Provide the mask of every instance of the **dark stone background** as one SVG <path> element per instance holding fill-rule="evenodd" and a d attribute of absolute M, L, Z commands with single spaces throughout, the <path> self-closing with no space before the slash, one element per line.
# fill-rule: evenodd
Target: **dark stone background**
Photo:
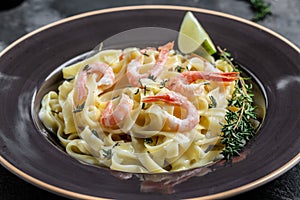
<path fill-rule="evenodd" d="M 0 51 L 17 39 L 29 32 L 54 21 L 77 14 L 88 11 L 112 7 L 116 7 L 128 5 L 155 4 L 179 5 L 190 6 L 219 11 L 231 14 L 247 19 L 251 19 L 254 14 L 250 8 L 249 4 L 243 0 L 161 0 L 67 0 L 26 0 L 20 4 L 21 0 L 2 0 L 0 4 Z M 300 47 L 300 0 L 265 0 L 271 3 L 272 15 L 263 20 L 258 23 L 279 33 L 299 47 Z M 300 163 L 276 179 L 258 188 L 234 197 L 230 199 L 236 200 L 243 199 L 261 199 L 266 200 L 270 199 L 296 200 L 300 200 Z M 0 166 L 0 199 L 6 200 L 31 199 L 43 199 L 45 200 L 52 199 L 62 200 L 66 198 L 58 196 L 36 187 L 24 181 L 5 169 L 4 167 Z M 8 8 L 9 4 L 14 7 Z"/>

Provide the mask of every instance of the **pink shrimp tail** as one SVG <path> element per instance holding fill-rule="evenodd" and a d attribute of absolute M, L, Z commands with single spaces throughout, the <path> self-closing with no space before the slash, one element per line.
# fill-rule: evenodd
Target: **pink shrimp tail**
<path fill-rule="evenodd" d="M 158 48 L 159 51 L 169 51 L 173 49 L 174 45 L 174 41 L 170 42 L 166 44 L 165 45 Z"/>
<path fill-rule="evenodd" d="M 142 102 L 147 103 L 155 102 L 160 101 L 170 104 L 174 105 L 178 105 L 178 106 L 182 105 L 183 102 L 176 96 L 172 94 L 174 93 L 168 93 L 166 94 L 151 96 L 149 96 L 142 99 Z"/>
<path fill-rule="evenodd" d="M 158 57 L 157 61 L 155 65 L 158 66 L 156 65 L 160 65 L 162 66 L 166 64 L 169 51 L 173 49 L 174 45 L 174 41 L 170 42 L 166 44 L 165 45 L 158 48 L 158 49 L 160 52 L 158 56 Z"/>
<path fill-rule="evenodd" d="M 184 76 L 188 83 L 191 83 L 196 81 L 197 80 L 209 80 L 221 82 L 231 82 L 237 79 L 239 74 L 239 72 L 215 72 L 197 71 L 187 71 L 182 73 L 183 77 Z"/>
<path fill-rule="evenodd" d="M 84 101 L 88 94 L 86 86 L 87 72 L 85 71 L 81 71 L 78 76 L 78 79 L 76 83 L 77 87 L 76 86 L 77 90 L 77 97 L 76 99 L 77 103 L 82 103 Z"/>
<path fill-rule="evenodd" d="M 173 49 L 174 44 L 174 40 L 173 42 L 170 42 L 158 48 L 159 54 L 155 64 L 154 65 L 151 70 L 147 73 L 142 75 L 141 78 L 149 78 L 147 77 L 151 76 L 155 78 L 158 77 L 163 70 L 164 66 L 167 62 L 168 56 L 169 51 Z"/>

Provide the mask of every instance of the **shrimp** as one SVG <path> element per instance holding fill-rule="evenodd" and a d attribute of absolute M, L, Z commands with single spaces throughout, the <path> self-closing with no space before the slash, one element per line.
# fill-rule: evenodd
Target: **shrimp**
<path fill-rule="evenodd" d="M 88 92 L 86 86 L 87 72 L 83 70 L 81 71 L 80 71 L 78 75 L 77 80 L 75 87 L 77 91 L 77 102 L 83 102 L 86 98 L 88 94 Z"/>
<path fill-rule="evenodd" d="M 187 97 L 193 95 L 198 92 L 199 88 L 200 89 L 201 85 L 205 84 L 206 83 L 198 84 L 190 84 L 198 80 L 210 80 L 220 82 L 222 82 L 226 84 L 233 81 L 237 79 L 239 74 L 238 72 L 218 72 L 196 71 L 187 71 L 182 73 L 181 73 L 176 76 L 171 78 L 167 81 L 166 86 L 168 89 L 179 93 Z"/>
<path fill-rule="evenodd" d="M 231 82 L 237 79 L 239 74 L 239 72 L 216 72 L 198 71 L 185 71 L 187 72 L 183 72 L 182 75 L 189 83 L 195 82 L 195 81 L 200 79 L 205 80 L 210 80 L 220 82 Z"/>
<path fill-rule="evenodd" d="M 97 84 L 98 88 L 106 89 L 107 88 L 113 85 L 115 80 L 115 76 L 113 71 L 111 67 L 108 65 L 102 62 L 99 62 L 87 65 L 79 72 L 76 83 L 75 88 L 77 92 L 76 102 L 82 102 L 87 98 L 88 94 L 88 90 L 86 86 L 88 75 L 95 74 L 97 74 Z"/>
<path fill-rule="evenodd" d="M 97 82 L 98 88 L 103 87 L 103 88 L 107 88 L 113 85 L 113 83 L 114 85 L 115 75 L 112 68 L 107 64 L 102 62 L 99 62 L 89 65 L 90 67 L 91 68 L 87 71 L 92 74 L 96 74 L 98 75 Z"/>
<path fill-rule="evenodd" d="M 125 119 L 126 117 L 131 111 L 133 107 L 133 101 L 128 95 L 124 94 L 122 94 L 122 96 L 118 105 L 113 110 L 113 105 L 112 101 L 109 101 L 106 106 L 100 119 L 101 124 L 106 126 L 107 127 L 112 127 L 116 125 Z"/>
<path fill-rule="evenodd" d="M 186 110 L 186 116 L 184 119 L 178 118 L 175 116 L 167 112 L 164 112 L 167 122 L 172 130 L 182 132 L 188 131 L 194 128 L 199 122 L 199 117 L 198 112 L 195 106 L 185 97 L 177 93 L 173 92 L 170 92 L 165 94 L 152 96 L 148 96 L 142 99 L 142 102 L 146 103 L 150 103 L 160 101 L 164 102 L 168 104 L 179 106 Z"/>
<path fill-rule="evenodd" d="M 130 84 L 134 87 L 139 87 L 141 86 L 140 79 L 151 77 L 155 78 L 158 77 L 163 70 L 163 68 L 167 61 L 169 50 L 173 49 L 174 43 L 175 42 L 170 42 L 165 45 L 158 48 L 159 54 L 156 62 L 148 72 L 143 74 L 139 74 L 139 71 L 142 66 L 143 61 L 142 56 L 139 57 L 129 63 L 127 67 L 127 77 L 129 81 Z"/>

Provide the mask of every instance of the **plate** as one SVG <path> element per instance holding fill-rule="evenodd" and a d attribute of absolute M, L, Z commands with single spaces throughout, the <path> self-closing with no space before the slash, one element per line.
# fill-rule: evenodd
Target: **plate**
<path fill-rule="evenodd" d="M 235 195 L 257 187 L 272 180 L 287 171 L 299 162 L 300 158 L 299 148 L 300 144 L 299 126 L 300 122 L 299 104 L 300 96 L 299 90 L 300 82 L 300 49 L 280 35 L 266 28 L 252 22 L 233 16 L 218 12 L 190 7 L 168 6 L 154 6 L 137 6 L 114 8 L 90 12 L 78 15 L 55 22 L 26 35 L 13 43 L 0 53 L 0 93 L 1 97 L 0 124 L 0 161 L 2 165 L 23 179 L 37 186 L 60 195 L 72 198 L 87 199 L 100 199 L 107 198 L 122 199 L 185 198 L 223 198 Z M 223 164 L 212 168 L 198 169 L 196 177 L 195 171 L 190 171 L 183 173 L 174 173 L 157 178 L 176 181 L 170 187 L 159 192 L 143 188 L 147 182 L 148 176 L 121 174 L 103 168 L 87 165 L 79 162 L 70 157 L 50 141 L 47 135 L 35 126 L 31 110 L 33 102 L 32 98 L 44 81 L 58 66 L 75 57 L 92 49 L 101 41 L 111 36 L 126 30 L 141 27 L 161 27 L 178 30 L 184 14 L 190 9 L 201 22 L 216 44 L 229 50 L 235 59 L 259 80 L 267 101 L 267 110 L 263 125 L 257 135 L 247 147 L 247 154 L 237 162 Z M 206 169 L 213 171 L 208 174 Z"/>

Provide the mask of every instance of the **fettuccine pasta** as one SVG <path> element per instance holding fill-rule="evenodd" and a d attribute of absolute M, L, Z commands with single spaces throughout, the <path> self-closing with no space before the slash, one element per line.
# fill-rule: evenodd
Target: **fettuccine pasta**
<path fill-rule="evenodd" d="M 39 113 L 39 117 L 47 129 L 56 134 L 68 154 L 76 159 L 91 164 L 103 166 L 114 170 L 137 173 L 158 173 L 184 170 L 206 165 L 222 158 L 222 151 L 224 146 L 221 142 L 221 130 L 228 103 L 233 91 L 238 73 L 234 72 L 231 66 L 223 60 L 218 60 L 212 64 L 201 57 L 196 55 L 182 55 L 173 49 L 173 41 L 156 49 L 151 47 L 145 49 L 129 48 L 122 50 L 104 50 L 89 58 L 62 69 L 64 81 L 59 87 L 57 91 L 50 91 L 44 96 Z"/>

